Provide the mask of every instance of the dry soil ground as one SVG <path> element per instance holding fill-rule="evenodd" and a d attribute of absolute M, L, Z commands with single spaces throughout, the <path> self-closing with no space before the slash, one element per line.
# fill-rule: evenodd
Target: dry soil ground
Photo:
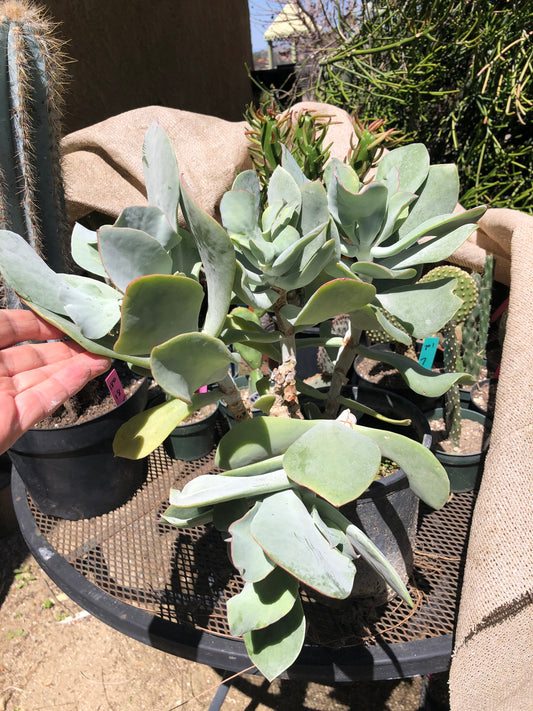
<path fill-rule="evenodd" d="M 186 711 L 202 711 L 208 709 L 221 676 L 210 668 L 163 653 L 128 638 L 83 611 L 60 591 L 41 570 L 27 549 L 21 535 L 17 531 L 0 539 L 0 711 L 169 711 L 180 708 Z M 418 711 L 422 682 L 420 678 L 399 682 L 395 681 L 329 686 L 291 681 L 276 681 L 271 684 L 260 678 L 244 676 L 235 680 L 224 703 L 223 711 Z M 445 681 L 438 679 L 434 690 L 440 702 L 430 709 L 444 709 Z"/>

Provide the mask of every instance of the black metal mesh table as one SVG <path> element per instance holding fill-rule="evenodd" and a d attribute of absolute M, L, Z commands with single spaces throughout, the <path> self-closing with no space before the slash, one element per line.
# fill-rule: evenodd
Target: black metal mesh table
<path fill-rule="evenodd" d="M 142 642 L 174 654 L 227 671 L 240 671 L 251 667 L 242 640 L 231 636 L 226 621 L 226 601 L 244 584 L 226 556 L 226 545 L 213 527 L 179 530 L 161 521 L 171 487 L 180 488 L 191 478 L 214 470 L 212 455 L 193 462 L 171 461 L 161 447 L 149 458 L 146 482 L 126 505 L 101 517 L 70 522 L 41 514 L 27 495 L 20 479 L 14 472 L 13 491 L 16 512 L 23 535 L 37 561 L 60 588 L 85 609 L 114 628 Z M 415 554 L 415 568 L 409 589 L 416 606 L 413 611 L 396 598 L 378 610 L 348 600 L 333 607 L 314 597 L 304 595 L 304 607 L 308 624 L 307 640 L 301 655 L 285 676 L 327 682 L 401 678 L 445 671 L 449 665 L 460 581 L 474 499 L 473 493 L 455 494 L 443 509 L 437 512 L 421 507 Z"/>

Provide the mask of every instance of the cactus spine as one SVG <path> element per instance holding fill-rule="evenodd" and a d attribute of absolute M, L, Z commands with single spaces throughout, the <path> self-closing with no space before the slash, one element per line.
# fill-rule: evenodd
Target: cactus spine
<path fill-rule="evenodd" d="M 64 245 L 67 237 L 67 226 L 59 155 L 61 88 L 64 78 L 64 58 L 59 40 L 52 35 L 54 25 L 46 17 L 42 10 L 23 0 L 11 0 L 0 5 L 0 226 L 22 235 L 55 271 L 65 271 Z M 3 295 L 9 307 L 15 307 L 19 304 L 11 293 Z"/>
<path fill-rule="evenodd" d="M 460 338 L 458 333 L 461 329 L 461 325 L 470 315 L 476 306 L 478 298 L 478 288 L 474 279 L 471 275 L 458 267 L 444 265 L 433 269 L 419 281 L 424 282 L 447 278 L 455 278 L 457 282 L 454 293 L 464 301 L 455 314 L 454 318 L 442 327 L 444 368 L 448 372 L 457 372 L 463 369 L 460 348 Z M 445 397 L 444 418 L 449 436 L 454 446 L 458 446 L 461 433 L 461 422 L 459 385 L 455 384 L 447 391 Z"/>

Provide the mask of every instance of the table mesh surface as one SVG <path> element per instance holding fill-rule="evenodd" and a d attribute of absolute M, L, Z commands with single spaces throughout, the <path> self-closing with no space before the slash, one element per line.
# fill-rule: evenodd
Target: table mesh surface
<path fill-rule="evenodd" d="M 123 507 L 103 516 L 79 521 L 67 521 L 41 514 L 30 499 L 30 507 L 37 527 L 61 556 L 96 586 L 118 599 L 168 621 L 190 625 L 216 635 L 230 636 L 226 618 L 226 601 L 242 588 L 243 582 L 227 558 L 226 547 L 219 532 L 211 526 L 180 530 L 162 521 L 160 517 L 168 505 L 170 488 L 182 488 L 185 482 L 201 474 L 215 472 L 212 454 L 194 462 L 171 461 L 161 447 L 149 458 L 147 481 Z M 422 506 L 415 550 L 415 569 L 408 587 L 415 604 L 414 611 L 397 598 L 377 610 L 359 601 L 339 601 L 334 607 L 303 593 L 303 601 L 308 623 L 307 642 L 332 647 L 407 642 L 453 634 L 457 596 L 474 498 L 473 493 L 454 494 L 441 511 L 433 512 Z"/>

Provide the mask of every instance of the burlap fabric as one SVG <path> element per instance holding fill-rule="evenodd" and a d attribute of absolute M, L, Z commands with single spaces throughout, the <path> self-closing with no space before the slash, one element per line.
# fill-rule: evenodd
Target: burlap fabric
<path fill-rule="evenodd" d="M 473 523 L 458 621 L 455 654 L 451 670 L 452 711 L 518 711 L 533 708 L 533 605 L 532 535 L 528 517 L 533 496 L 533 481 L 530 458 L 533 454 L 533 372 L 529 365 L 529 346 L 533 346 L 533 316 L 530 282 L 533 271 L 533 217 L 512 210 L 490 209 L 480 222 L 480 227 L 451 260 L 481 272 L 487 251 L 496 257 L 495 275 L 498 282 L 511 285 L 510 305 L 493 434 Z M 204 209 L 216 217 L 218 203 L 239 170 L 250 167 L 244 122 L 229 122 L 216 118 L 162 107 L 149 107 L 125 113 L 67 136 L 63 140 L 64 170 L 69 218 L 72 222 L 95 210 L 115 218 L 126 205 L 146 204 L 142 173 L 141 152 L 144 133 L 155 118 L 168 133 L 176 149 L 179 166 L 193 194 Z M 348 153 L 352 131 L 350 117 L 343 111 L 327 105 L 308 102 L 297 105 L 294 110 L 309 108 L 335 117 L 329 131 L 333 155 L 342 158 Z"/>

